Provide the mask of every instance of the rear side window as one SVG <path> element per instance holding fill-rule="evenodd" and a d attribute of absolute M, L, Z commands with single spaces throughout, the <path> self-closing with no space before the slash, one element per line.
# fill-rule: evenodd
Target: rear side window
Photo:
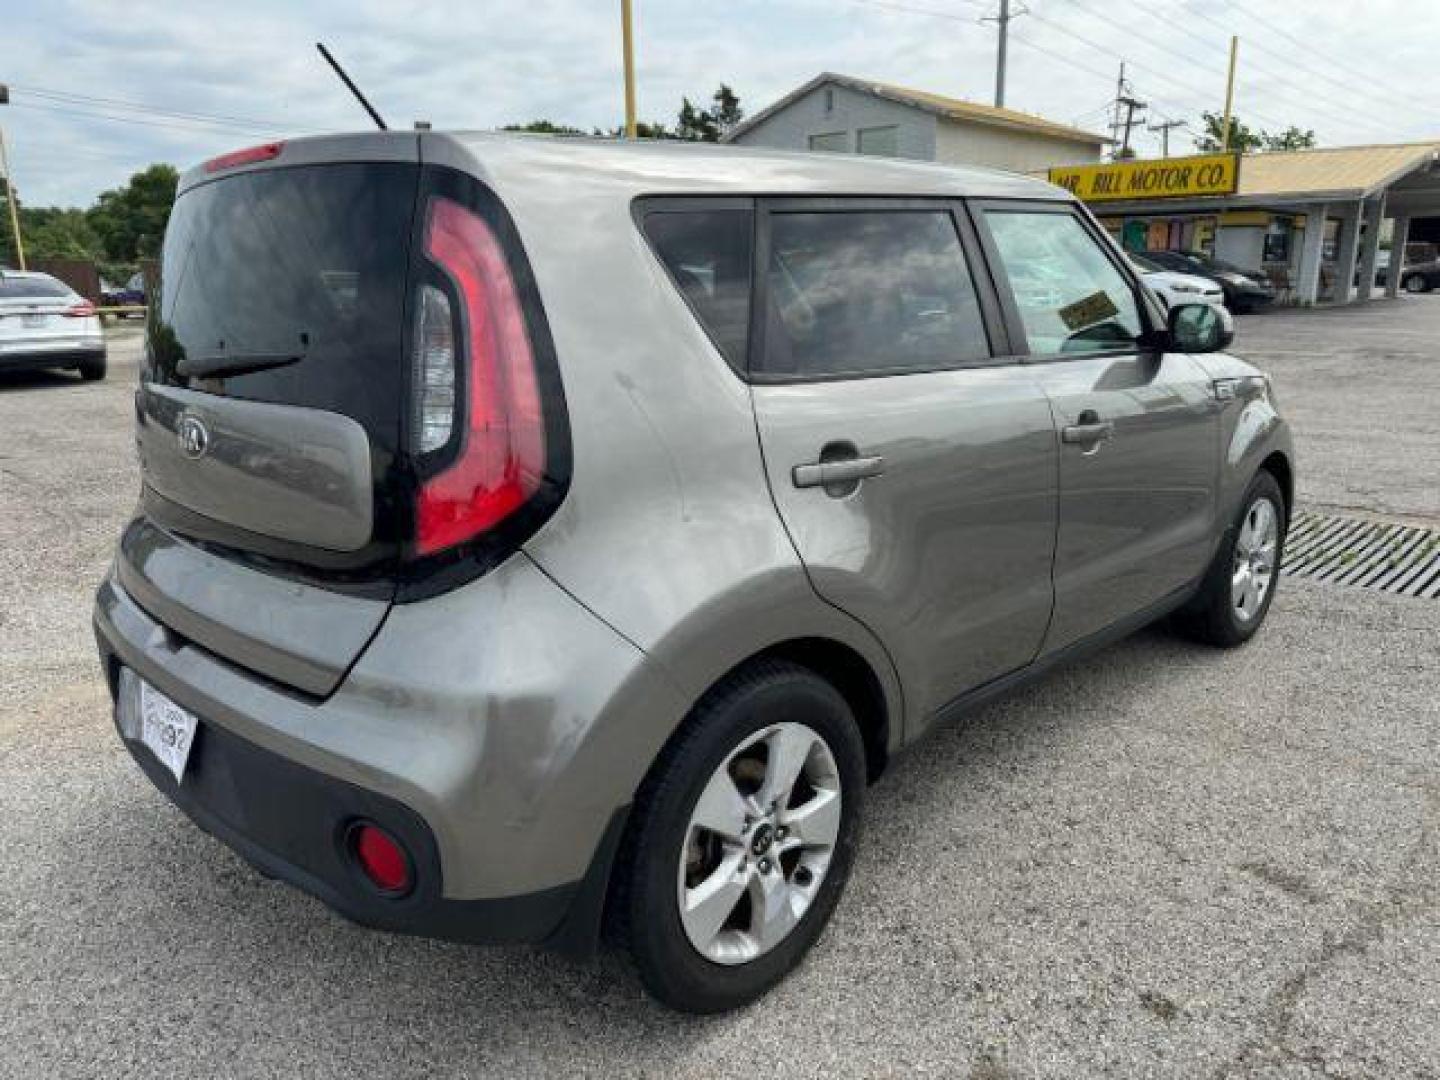
<path fill-rule="evenodd" d="M 65 286 L 57 281 L 34 278 L 21 278 L 0 276 L 0 300 L 65 298 L 71 296 L 71 291 Z"/>
<path fill-rule="evenodd" d="M 985 217 L 1006 272 L 1025 329 L 1030 352 L 1035 355 L 1105 351 L 1133 347 L 1144 330 L 1132 287 L 1080 221 L 1069 213 L 988 210 Z"/>
<path fill-rule="evenodd" d="M 753 241 L 753 211 L 746 209 L 652 210 L 643 217 L 643 230 L 677 287 L 723 356 L 738 371 L 744 371 L 750 312 L 751 272 Z"/>
<path fill-rule="evenodd" d="M 770 216 L 770 257 L 766 277 L 766 319 L 763 373 L 778 376 L 879 375 L 963 366 L 989 359 L 990 349 L 977 294 L 951 213 L 944 210 L 779 212 Z"/>

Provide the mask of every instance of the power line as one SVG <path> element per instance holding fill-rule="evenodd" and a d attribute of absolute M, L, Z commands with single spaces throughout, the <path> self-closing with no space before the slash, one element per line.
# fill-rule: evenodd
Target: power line
<path fill-rule="evenodd" d="M 1310 89 L 1306 90 L 1290 85 L 1284 76 L 1247 60 L 1246 68 L 1281 81 L 1280 90 L 1304 96 L 1306 105 L 1311 105 L 1312 98 L 1326 104 L 1333 110 L 1341 110 L 1349 113 L 1363 124 L 1373 124 L 1373 117 L 1364 110 Z M 1209 74 L 1213 74 L 1214 68 L 1186 53 L 1156 41 L 1150 41 L 1151 47 L 1169 54 Z M 1077 0 L 1068 1 L 1090 16 L 1117 28 L 1128 35 L 1132 28 Z M 1146 13 L 1158 19 L 1163 18 L 1147 7 L 1139 5 Z M 1197 39 L 1210 46 L 1215 43 L 1192 33 Z"/>
<path fill-rule="evenodd" d="M 63 102 L 102 106 L 113 110 L 132 111 L 180 119 L 189 119 L 272 131 L 287 129 L 323 133 L 325 129 L 272 120 L 262 120 L 221 113 L 207 113 L 179 110 L 142 103 L 57 90 L 11 84 L 11 88 L 39 98 Z"/>
<path fill-rule="evenodd" d="M 248 128 L 231 123 L 194 120 L 186 121 L 180 120 L 151 119 L 28 102 L 11 101 L 11 107 L 82 117 L 89 119 L 98 119 L 143 126 L 191 131 L 221 128 L 253 134 L 274 134 L 275 129 L 258 127 Z"/>

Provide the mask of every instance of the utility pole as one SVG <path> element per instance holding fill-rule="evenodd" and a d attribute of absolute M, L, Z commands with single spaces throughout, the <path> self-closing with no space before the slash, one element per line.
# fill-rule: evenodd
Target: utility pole
<path fill-rule="evenodd" d="M 1125 76 L 1125 61 L 1120 61 L 1116 90 L 1115 105 L 1112 111 L 1110 125 L 1112 161 L 1117 154 L 1114 148 L 1118 142 L 1120 122 L 1119 113 L 1119 103 L 1125 92 L 1126 81 Z"/>
<path fill-rule="evenodd" d="M 1143 112 L 1137 118 L 1136 111 L 1145 109 L 1148 103 L 1128 95 L 1118 100 L 1116 105 L 1124 105 L 1126 109 L 1126 115 L 1123 125 L 1123 137 L 1120 157 L 1128 159 L 1130 156 L 1130 140 L 1132 128 L 1145 119 Z"/>
<path fill-rule="evenodd" d="M 997 15 L 983 17 L 981 21 L 994 21 L 997 25 L 998 36 L 997 47 L 996 76 L 994 103 L 996 107 L 1004 107 L 1008 54 L 1008 26 L 1012 20 L 1028 13 L 1024 8 L 1012 11 L 1011 0 L 999 0 L 999 11 Z"/>
<path fill-rule="evenodd" d="M 1185 120 L 1167 120 L 1155 125 L 1146 126 L 1148 131 L 1160 133 L 1162 142 L 1162 157 L 1169 158 L 1169 132 L 1173 129 L 1185 126 Z"/>
<path fill-rule="evenodd" d="M 3 129 L 0 129 L 0 170 L 4 173 L 5 191 L 9 218 L 16 251 L 16 258 L 19 270 L 24 272 L 27 268 L 19 221 L 17 203 L 5 146 Z M 9 104 L 9 87 L 0 83 L 0 105 Z"/>
<path fill-rule="evenodd" d="M 1238 48 L 1238 36 L 1232 36 L 1231 42 L 1221 140 L 1222 152 L 1228 152 L 1230 132 L 1232 121 L 1232 110 Z"/>
<path fill-rule="evenodd" d="M 621 0 L 622 32 L 625 97 L 625 137 L 632 140 L 637 137 L 636 99 L 632 5 L 632 0 Z"/>
<path fill-rule="evenodd" d="M 1125 160 L 1130 156 L 1130 137 L 1133 127 L 1144 119 L 1143 110 L 1148 107 L 1148 103 L 1135 98 L 1131 87 L 1125 77 L 1125 65 L 1122 60 L 1118 81 L 1111 124 L 1112 147 L 1116 141 L 1121 143 L 1120 149 L 1112 152 L 1112 160 Z M 1120 119 L 1122 107 L 1124 111 L 1124 120 Z M 1138 110 L 1142 115 L 1136 116 Z"/>

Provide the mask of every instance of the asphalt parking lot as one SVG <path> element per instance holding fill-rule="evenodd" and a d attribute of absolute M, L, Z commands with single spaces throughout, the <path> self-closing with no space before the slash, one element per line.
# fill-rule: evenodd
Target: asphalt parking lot
<path fill-rule="evenodd" d="M 1440 1075 L 1440 604 L 1297 580 L 1284 580 L 1266 632 L 1239 652 L 1206 652 L 1153 629 L 938 732 L 872 789 L 863 852 L 833 925 L 805 966 L 767 999 L 735 1015 L 695 1021 L 653 1005 L 617 956 L 582 965 L 521 951 L 489 951 L 360 931 L 288 887 L 266 880 L 191 825 L 146 783 L 114 736 L 89 634 L 89 600 L 137 492 L 130 423 L 137 334 L 114 336 L 110 381 L 85 385 L 68 376 L 0 376 L 0 1076 L 713 1075 L 822 1075 L 1415 1077 Z M 1242 320 L 1236 350 L 1271 370 L 1298 437 L 1301 500 L 1308 506 L 1440 526 L 1440 294 L 1377 303 L 1363 311 L 1266 314 Z"/>

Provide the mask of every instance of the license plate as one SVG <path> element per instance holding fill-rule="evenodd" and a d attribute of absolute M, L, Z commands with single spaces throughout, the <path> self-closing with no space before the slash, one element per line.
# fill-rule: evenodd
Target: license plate
<path fill-rule="evenodd" d="M 49 318 L 43 314 L 24 314 L 21 318 L 21 324 L 22 328 L 42 328 L 46 326 Z"/>
<path fill-rule="evenodd" d="M 175 777 L 181 783 L 199 724 L 196 716 L 178 705 L 142 679 L 127 670 L 122 681 L 122 691 L 129 699 L 123 703 L 129 716 L 122 715 L 122 728 L 131 738 L 138 738 Z"/>

